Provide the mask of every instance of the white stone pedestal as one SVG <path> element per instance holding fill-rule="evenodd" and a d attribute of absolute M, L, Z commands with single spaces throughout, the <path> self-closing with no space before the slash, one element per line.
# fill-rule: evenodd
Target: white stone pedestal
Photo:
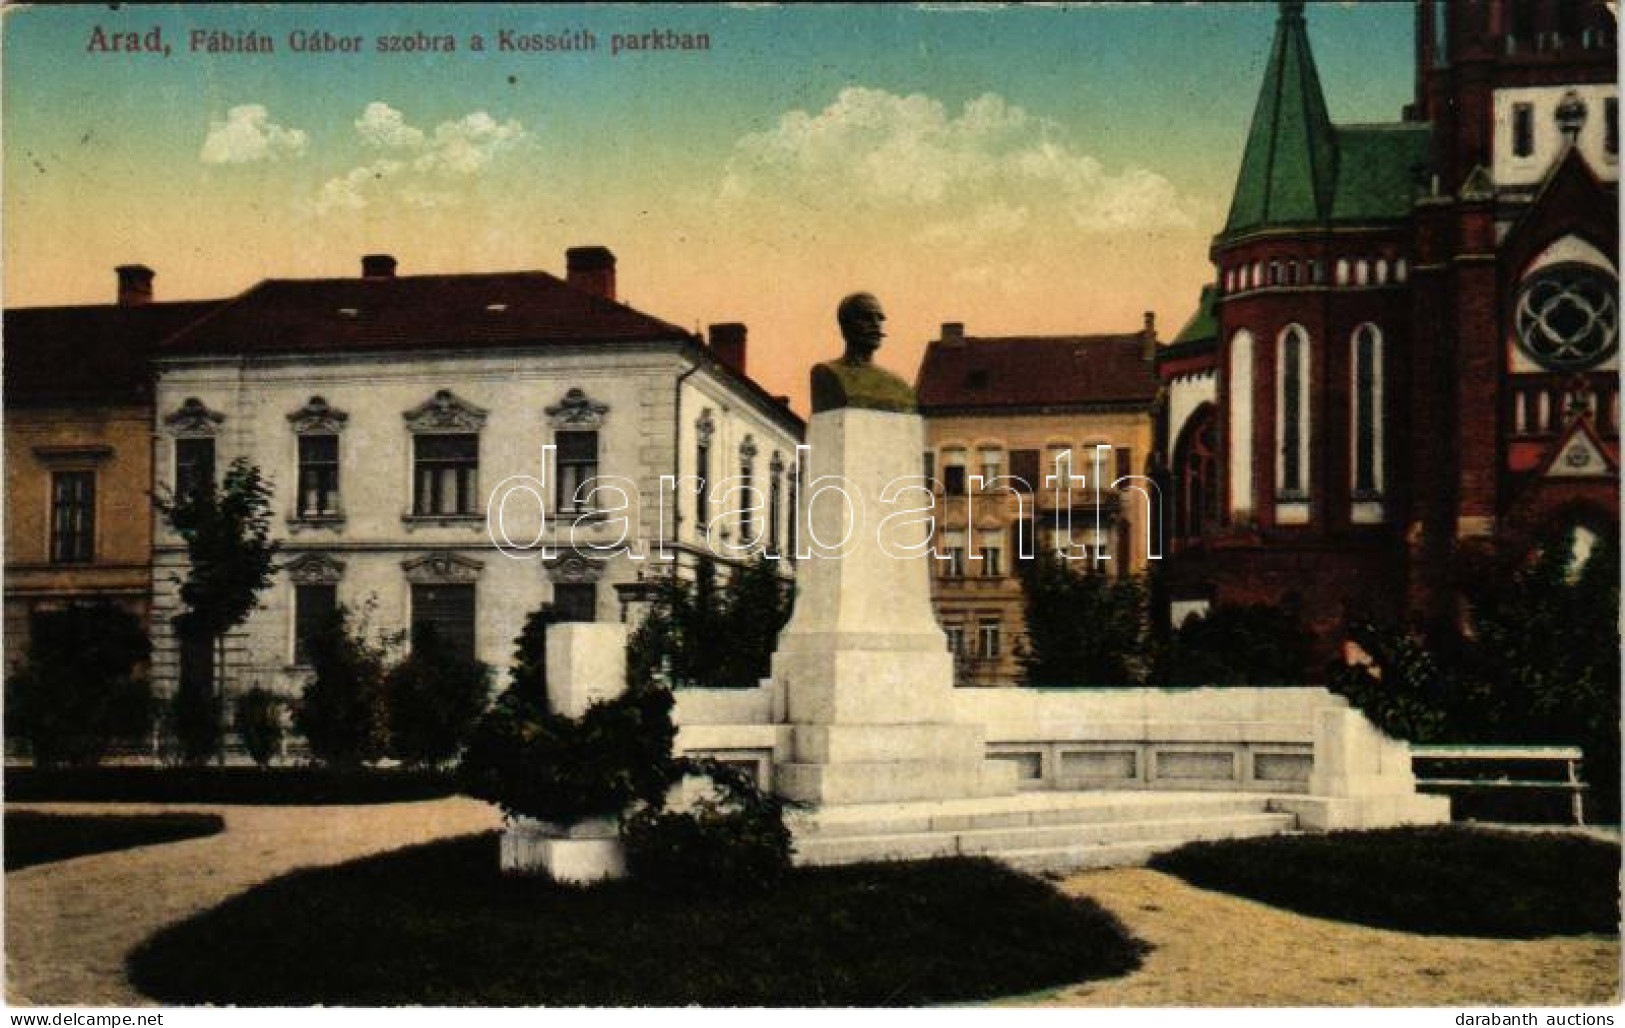
<path fill-rule="evenodd" d="M 560 883 L 579 885 L 626 875 L 623 847 L 619 837 L 617 816 L 593 818 L 568 826 L 527 818 L 508 819 L 501 840 L 501 869 L 509 873 L 546 873 Z M 578 717 L 595 701 L 616 697 L 624 691 L 626 630 L 620 623 L 569 622 L 550 625 L 546 630 L 548 694 L 549 708 L 566 716 Z"/>
<path fill-rule="evenodd" d="M 793 727 L 791 760 L 776 767 L 777 791 L 791 799 L 819 805 L 905 801 L 997 795 L 1014 792 L 1014 767 L 986 760 L 984 726 L 952 722 L 953 665 L 930 601 L 931 556 L 919 548 L 929 541 L 930 494 L 904 487 L 922 485 L 923 422 L 918 415 L 847 408 L 813 414 L 808 430 L 809 460 L 800 491 L 800 540 L 814 552 L 798 561 L 796 605 L 773 658 L 773 677 L 786 696 L 786 719 Z"/>

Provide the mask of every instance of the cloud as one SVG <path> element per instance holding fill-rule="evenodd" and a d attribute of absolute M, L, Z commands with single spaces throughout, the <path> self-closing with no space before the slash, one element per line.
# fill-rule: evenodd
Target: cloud
<path fill-rule="evenodd" d="M 410 124 L 403 113 L 381 100 L 368 103 L 353 124 L 363 149 L 390 153 L 365 162 L 323 184 L 313 205 L 318 214 L 360 210 L 383 200 L 421 209 L 456 205 L 463 197 L 454 184 L 481 174 L 505 153 L 530 138 L 521 123 L 513 118 L 501 122 L 482 109 L 439 124 L 429 133 Z"/>
<path fill-rule="evenodd" d="M 740 138 L 727 162 L 718 194 L 723 203 L 776 202 L 813 209 L 866 207 L 878 211 L 942 212 L 927 232 L 951 232 L 957 219 L 969 230 L 1008 231 L 1062 219 L 1085 231 L 1193 227 L 1200 207 L 1157 172 L 1142 167 L 1109 172 L 1099 160 L 1070 146 L 1057 122 L 1034 115 L 990 92 L 969 101 L 956 113 L 926 94 L 901 95 L 858 85 L 843 89 L 823 111 L 791 110 L 772 129 Z"/>
<path fill-rule="evenodd" d="M 212 121 L 199 155 L 201 162 L 208 164 L 234 164 L 279 159 L 284 156 L 296 156 L 304 151 L 307 141 L 306 133 L 298 129 L 289 129 L 271 122 L 267 108 L 259 104 L 246 104 L 230 108 L 225 121 Z"/>

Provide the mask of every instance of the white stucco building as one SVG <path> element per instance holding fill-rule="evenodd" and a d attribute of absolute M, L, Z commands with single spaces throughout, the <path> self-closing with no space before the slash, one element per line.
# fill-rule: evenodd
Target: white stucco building
<path fill-rule="evenodd" d="M 272 481 L 280 570 L 252 617 L 228 638 L 225 689 L 230 695 L 259 684 L 291 695 L 309 678 L 301 650 L 302 634 L 333 604 L 369 609 L 374 632 L 406 632 L 429 623 L 482 661 L 505 668 L 527 612 L 549 602 L 581 620 L 621 620 L 634 585 L 707 547 L 726 559 L 743 557 L 742 538 L 769 550 L 788 549 L 799 418 L 745 375 L 745 326 L 713 325 L 710 341 L 615 301 L 615 257 L 601 246 L 570 249 L 565 280 L 544 272 L 399 276 L 389 256 L 367 256 L 356 279 L 265 280 L 166 342 L 156 357 L 154 480 L 159 491 L 183 488 L 196 475 L 220 476 L 235 457 L 247 457 Z M 162 691 L 176 683 L 181 657 L 170 625 L 187 559 L 182 541 L 160 522 L 154 538 L 154 677 Z M 730 476 L 756 488 L 758 514 L 743 516 Z M 498 546 L 487 520 L 494 502 L 515 549 Z"/>

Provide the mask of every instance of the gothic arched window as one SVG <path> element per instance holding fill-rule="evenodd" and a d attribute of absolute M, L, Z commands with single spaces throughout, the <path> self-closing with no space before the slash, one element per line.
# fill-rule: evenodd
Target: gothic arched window
<path fill-rule="evenodd" d="M 1189 417 L 1174 451 L 1175 501 L 1175 534 L 1181 538 L 1193 538 L 1202 535 L 1205 529 L 1217 522 L 1219 502 L 1216 427 L 1215 413 L 1211 405 L 1205 405 Z"/>
<path fill-rule="evenodd" d="M 1277 490 L 1283 499 L 1298 500 L 1307 499 L 1309 454 L 1308 438 L 1309 418 L 1308 372 L 1310 343 L 1307 334 L 1300 326 L 1292 325 L 1281 333 L 1278 349 L 1277 437 L 1279 444 L 1279 457 L 1277 469 Z"/>
<path fill-rule="evenodd" d="M 1355 499 L 1369 499 L 1380 495 L 1383 488 L 1383 383 L 1382 370 L 1383 352 L 1381 332 L 1374 325 L 1364 324 L 1357 328 L 1352 338 L 1352 453 L 1353 491 Z"/>

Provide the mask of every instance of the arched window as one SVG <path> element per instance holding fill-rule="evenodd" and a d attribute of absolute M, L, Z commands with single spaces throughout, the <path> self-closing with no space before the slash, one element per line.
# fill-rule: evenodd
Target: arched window
<path fill-rule="evenodd" d="M 1252 285 L 1255 287 L 1261 287 L 1265 285 L 1265 276 L 1264 264 L 1262 260 L 1253 261 L 1252 268 Z"/>
<path fill-rule="evenodd" d="M 1277 351 L 1277 438 L 1278 442 L 1277 493 L 1282 500 L 1299 501 L 1307 499 L 1309 475 L 1309 391 L 1310 343 L 1307 334 L 1300 326 L 1292 325 L 1280 334 Z"/>
<path fill-rule="evenodd" d="M 1245 329 L 1240 329 L 1232 336 L 1227 380 L 1228 406 L 1227 436 L 1230 509 L 1232 514 L 1251 511 L 1253 507 L 1253 336 Z"/>
<path fill-rule="evenodd" d="M 1335 267 L 1335 283 L 1340 286 L 1348 285 L 1350 278 L 1350 262 L 1345 258 L 1341 258 L 1337 260 Z"/>
<path fill-rule="evenodd" d="M 1177 537 L 1187 539 L 1201 536 L 1205 529 L 1217 523 L 1219 506 L 1216 425 L 1214 410 L 1211 405 L 1205 405 L 1189 417 L 1175 448 L 1173 465 L 1175 486 L 1174 530 Z"/>
<path fill-rule="evenodd" d="M 1354 284 L 1358 286 L 1364 286 L 1369 282 L 1370 276 L 1369 262 L 1365 259 L 1358 259 L 1354 264 Z"/>
<path fill-rule="evenodd" d="M 1384 259 L 1379 259 L 1374 262 L 1374 272 L 1375 282 L 1380 285 L 1387 283 L 1389 267 L 1388 262 Z"/>
<path fill-rule="evenodd" d="M 1282 283 L 1281 264 L 1280 260 L 1272 259 L 1269 263 L 1269 272 L 1268 284 L 1272 286 L 1278 285 Z"/>
<path fill-rule="evenodd" d="M 1394 272 L 1395 281 L 1402 283 L 1406 282 L 1408 277 L 1408 261 L 1404 258 L 1399 258 L 1395 261 Z"/>
<path fill-rule="evenodd" d="M 1381 331 L 1373 324 L 1363 324 L 1356 329 L 1352 337 L 1351 371 L 1352 481 L 1353 498 L 1357 501 L 1379 499 L 1383 488 L 1383 352 Z"/>

